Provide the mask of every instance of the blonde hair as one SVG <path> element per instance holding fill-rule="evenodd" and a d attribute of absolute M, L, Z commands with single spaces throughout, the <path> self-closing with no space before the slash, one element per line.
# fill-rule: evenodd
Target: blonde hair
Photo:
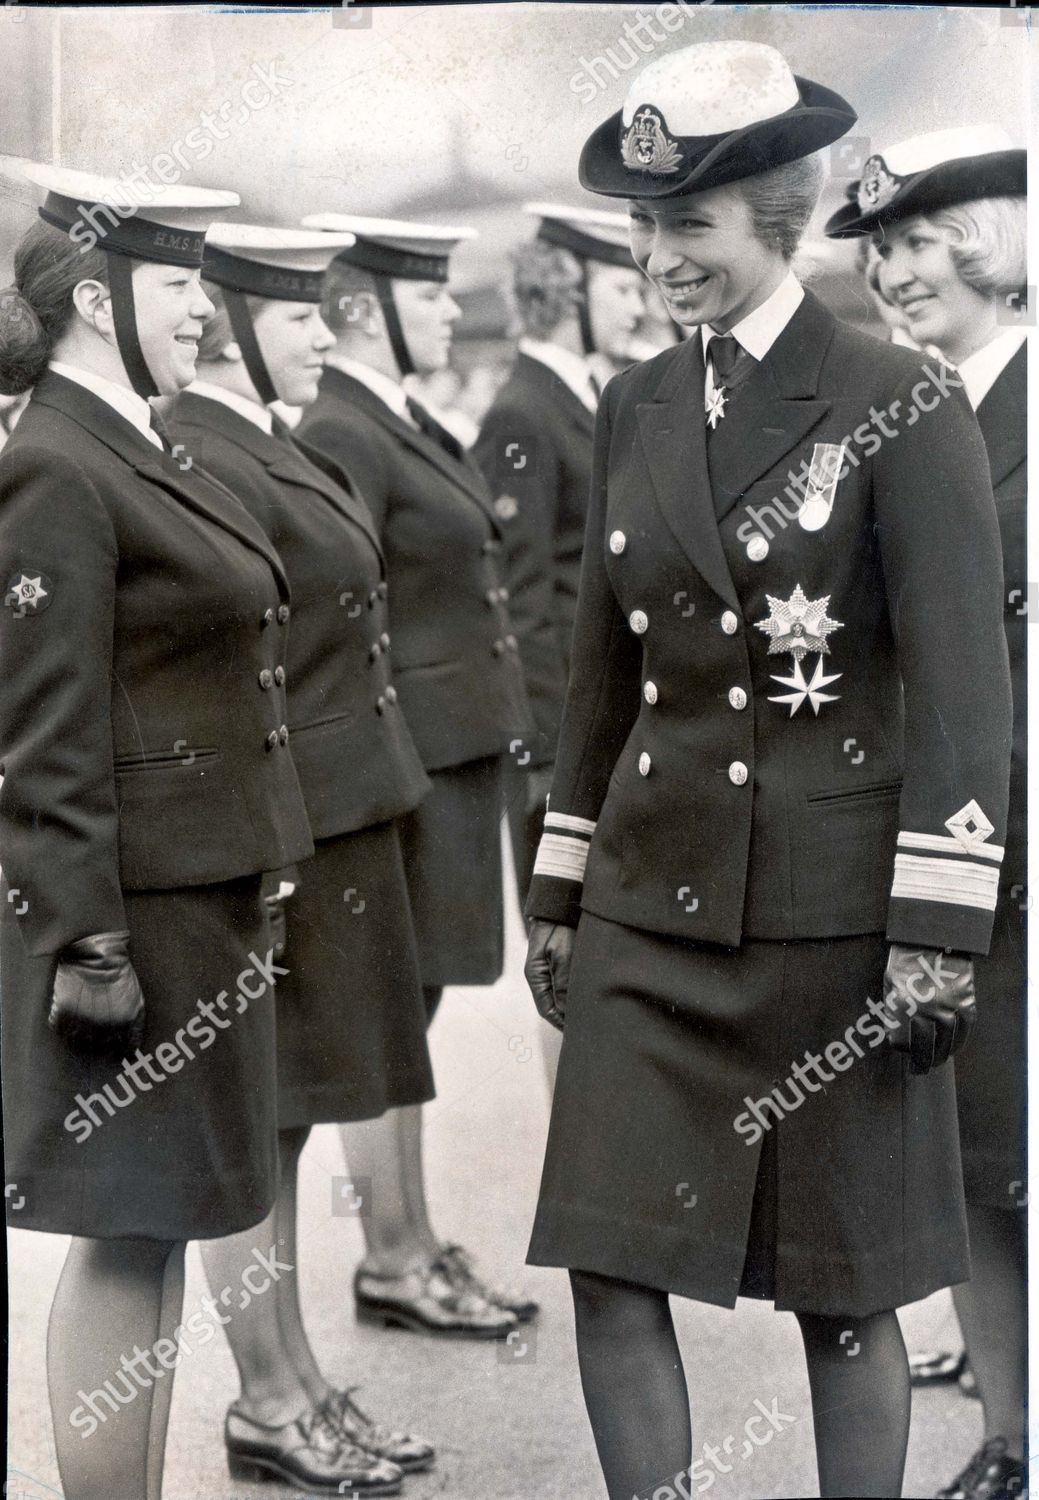
<path fill-rule="evenodd" d="M 567 250 L 534 238 L 511 252 L 512 273 L 512 300 L 518 320 L 524 334 L 536 339 L 547 339 L 573 309 L 579 296 L 582 279 L 580 266 L 575 256 Z"/>
<path fill-rule="evenodd" d="M 1026 247 L 1026 199 L 1022 196 L 993 196 L 966 201 L 922 217 L 931 225 L 947 232 L 951 237 L 950 254 L 962 280 L 980 294 L 1001 297 L 1024 286 L 1027 276 Z"/>

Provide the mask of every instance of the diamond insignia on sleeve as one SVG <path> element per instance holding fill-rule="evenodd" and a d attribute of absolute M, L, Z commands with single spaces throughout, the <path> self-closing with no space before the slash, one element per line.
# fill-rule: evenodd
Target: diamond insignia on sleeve
<path fill-rule="evenodd" d="M 973 799 L 945 822 L 945 826 L 956 840 L 969 852 L 973 851 L 994 833 L 994 826 L 984 813 L 977 801 Z"/>

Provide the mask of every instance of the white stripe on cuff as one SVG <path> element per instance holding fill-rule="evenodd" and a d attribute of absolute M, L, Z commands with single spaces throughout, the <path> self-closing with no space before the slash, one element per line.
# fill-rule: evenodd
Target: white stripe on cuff
<path fill-rule="evenodd" d="M 549 811 L 545 815 L 544 824 L 545 828 L 556 828 L 566 830 L 573 833 L 585 833 L 589 835 L 594 833 L 596 825 L 595 821 L 571 815 Z"/>
<path fill-rule="evenodd" d="M 1002 846 L 978 843 L 968 851 L 961 841 L 953 837 L 935 836 L 915 832 L 899 831 L 897 843 L 900 847 L 917 848 L 960 855 L 965 853 L 991 860 L 997 863 L 1001 862 L 1005 852 Z"/>
<path fill-rule="evenodd" d="M 533 871 L 534 875 L 545 875 L 572 880 L 579 883 L 583 882 L 589 847 L 585 840 L 546 832 L 540 840 Z"/>
<path fill-rule="evenodd" d="M 891 893 L 892 898 L 914 899 L 973 907 L 990 911 L 995 911 L 998 888 L 998 870 L 969 862 L 916 856 L 898 853 L 895 857 L 895 870 Z"/>

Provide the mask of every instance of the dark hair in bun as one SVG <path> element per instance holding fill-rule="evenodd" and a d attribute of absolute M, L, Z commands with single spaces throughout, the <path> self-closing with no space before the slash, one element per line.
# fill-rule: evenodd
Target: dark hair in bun
<path fill-rule="evenodd" d="M 105 253 L 95 247 L 85 251 L 77 247 L 65 233 L 39 220 L 26 232 L 15 254 L 15 284 L 0 291 L 0 394 L 17 395 L 31 389 L 45 373 L 56 342 L 67 332 L 74 314 L 73 291 L 85 279 L 109 284 Z"/>

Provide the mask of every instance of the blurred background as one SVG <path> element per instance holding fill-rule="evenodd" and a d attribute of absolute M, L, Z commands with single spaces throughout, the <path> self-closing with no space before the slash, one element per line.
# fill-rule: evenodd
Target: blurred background
<path fill-rule="evenodd" d="M 827 153 L 830 180 L 797 267 L 838 314 L 863 326 L 878 320 L 855 263 L 855 247 L 822 241 L 819 230 L 873 150 L 906 136 L 974 121 L 997 121 L 1022 145 L 1027 131 L 1027 28 L 1025 11 L 795 7 L 745 9 L 720 5 L 466 4 L 365 8 L 353 3 L 293 12 L 261 7 L 53 8 L 0 6 L 0 58 L 5 66 L 0 111 L 0 284 L 10 279 L 10 255 L 36 209 L 36 190 L 17 175 L 17 158 L 27 157 L 120 176 L 145 165 L 153 183 L 163 171 L 181 180 L 238 190 L 244 218 L 294 224 L 302 214 L 330 209 L 471 224 L 480 234 L 454 257 L 462 316 L 452 372 L 442 377 L 437 397 L 479 421 L 511 359 L 510 318 L 505 295 L 508 247 L 532 232 L 521 203 L 543 197 L 604 207 L 576 183 L 579 149 L 595 124 L 621 105 L 632 77 L 650 59 L 693 42 L 738 37 L 772 43 L 803 73 L 843 93 L 859 112 L 859 126 Z"/>

